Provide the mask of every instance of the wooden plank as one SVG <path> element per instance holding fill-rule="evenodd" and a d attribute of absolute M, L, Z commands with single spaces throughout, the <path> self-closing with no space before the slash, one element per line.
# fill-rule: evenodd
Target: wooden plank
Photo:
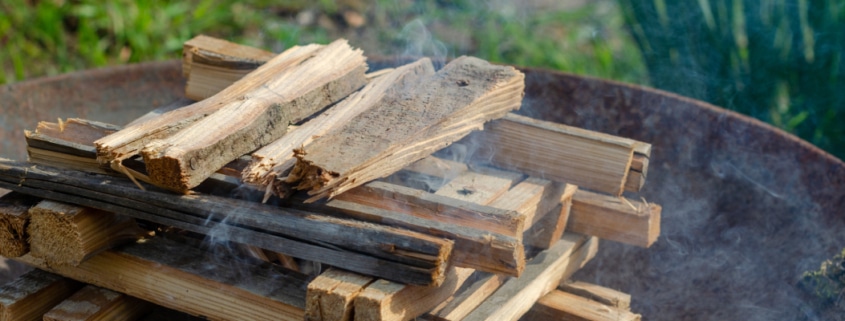
<path fill-rule="evenodd" d="M 301 64 L 313 56 L 323 45 L 310 45 L 301 47 L 293 47 L 280 54 L 222 91 L 214 95 L 214 99 L 206 99 L 182 108 L 176 109 L 124 128 L 122 130 L 96 141 L 97 155 L 99 163 L 119 168 L 120 162 L 136 155 L 152 140 L 168 137 L 199 120 L 216 111 L 228 103 L 242 97 L 256 86 L 263 84 L 275 77 L 280 70 L 284 70 Z"/>
<path fill-rule="evenodd" d="M 576 295 L 610 306 L 622 309 L 623 310 L 630 310 L 631 295 L 613 289 L 590 283 L 579 281 L 565 280 L 560 283 L 558 288 L 562 291 Z"/>
<path fill-rule="evenodd" d="M 538 300 L 536 304 L 521 320 L 529 321 L 538 320 L 593 321 L 637 321 L 641 320 L 641 316 L 619 308 L 603 304 L 571 293 L 556 290 L 547 294 Z"/>
<path fill-rule="evenodd" d="M 203 35 L 199 35 L 184 43 L 183 48 L 182 61 L 183 76 L 187 79 L 186 86 L 186 96 L 194 100 L 201 100 L 207 98 L 224 89 L 250 72 L 274 57 L 273 53 L 256 48 L 242 45 L 216 38 Z"/>
<path fill-rule="evenodd" d="M 0 196 L 0 256 L 11 258 L 17 257 L 26 254 L 29 250 L 29 246 L 27 228 L 29 223 L 30 217 L 28 210 L 37 204 L 39 199 L 34 197 L 14 192 L 11 192 L 4 195 Z"/>
<path fill-rule="evenodd" d="M 332 197 L 377 178 L 384 177 L 442 148 L 475 130 L 480 129 L 486 121 L 504 116 L 509 111 L 519 108 L 524 90 L 523 74 L 512 67 L 498 66 L 473 57 L 461 57 L 452 61 L 435 74 L 421 81 L 419 85 L 385 96 L 377 105 L 361 114 L 334 132 L 318 138 L 309 145 L 297 150 L 297 162 L 287 181 L 291 183 L 298 182 L 297 189 L 308 190 L 312 201 L 327 197 Z"/>
<path fill-rule="evenodd" d="M 35 167 L 9 160 L 0 159 L 0 186 L 50 199 L 122 214 L 207 235 L 218 229 L 224 229 L 225 233 L 216 233 L 217 238 L 251 245 L 300 258 L 343 267 L 353 271 L 408 283 L 426 285 L 442 282 L 453 242 L 448 240 L 397 228 L 345 219 L 340 219 L 303 211 L 208 195 L 178 195 L 153 191 L 142 191 L 126 180 L 96 174 L 65 171 L 47 167 Z"/>
<path fill-rule="evenodd" d="M 58 275 L 35 269 L 0 287 L 0 321 L 27 321 L 41 320 L 43 314 L 48 311 L 54 306 L 71 295 L 83 285 L 79 283 Z"/>
<path fill-rule="evenodd" d="M 523 241 L 526 246 L 542 249 L 547 249 L 551 247 L 561 238 L 568 223 L 571 210 L 572 199 L 578 188 L 574 185 L 566 184 L 560 197 L 560 204 L 545 215 L 528 229 L 523 235 Z"/>
<path fill-rule="evenodd" d="M 324 108 L 339 101 L 365 84 L 366 63 L 361 51 L 352 49 L 345 40 L 337 40 L 314 53 L 313 57 L 294 67 L 281 69 L 272 79 L 260 84 L 250 84 L 252 88 L 240 98 L 233 101 L 226 100 L 220 109 L 169 137 L 149 142 L 141 152 L 150 178 L 159 185 L 178 191 L 185 191 L 195 187 L 217 170 L 238 157 L 266 145 L 283 136 L 287 131 L 287 126 L 297 123 Z"/>
<path fill-rule="evenodd" d="M 284 178 L 295 164 L 294 149 L 307 146 L 317 137 L 325 135 L 334 129 L 342 126 L 356 116 L 370 108 L 381 100 L 387 93 L 400 91 L 410 86 L 414 86 L 424 77 L 434 73 L 434 68 L 429 59 L 425 58 L 396 69 L 372 81 L 361 90 L 354 93 L 339 103 L 277 140 L 253 153 L 252 157 L 253 161 L 243 174 L 244 181 L 248 183 L 258 185 L 260 190 L 269 190 L 270 185 L 274 185 L 275 194 L 284 197 L 290 188 L 284 182 Z"/>
<path fill-rule="evenodd" d="M 49 266 L 42 260 L 26 255 L 17 260 L 70 278 L 129 295 L 152 303 L 198 316 L 203 316 L 213 320 L 302 320 L 304 315 L 306 276 L 298 273 L 273 267 L 270 263 L 254 263 L 241 260 L 221 260 L 208 255 L 202 250 L 156 236 L 141 243 L 133 243 L 114 250 L 105 251 L 83 262 L 78 266 Z"/>
<path fill-rule="evenodd" d="M 100 252 L 121 244 L 137 240 L 145 232 L 137 226 L 134 219 L 112 213 L 74 205 L 45 200 L 30 209 L 30 223 L 28 229 L 31 253 L 35 257 L 43 259 L 50 264 L 60 265 L 64 264 L 77 265 L 86 259 Z"/>
<path fill-rule="evenodd" d="M 306 304 L 305 319 L 311 321 L 316 321 L 320 320 L 327 321 L 348 321 L 353 319 L 353 301 L 356 296 L 363 291 L 365 287 L 373 282 L 373 278 L 354 273 L 332 268 L 324 272 L 308 284 L 308 288 L 306 296 Z"/>
<path fill-rule="evenodd" d="M 444 283 L 437 287 L 408 286 L 401 284 L 384 280 L 378 280 L 369 285 L 354 299 L 354 320 L 359 321 L 388 320 L 411 320 L 424 313 L 455 293 L 474 270 L 466 268 L 452 268 Z"/>
<path fill-rule="evenodd" d="M 579 186 L 615 195 L 621 195 L 634 152 L 634 146 L 627 140 L 614 136 L 602 134 L 564 125 L 534 119 L 509 113 L 501 120 L 492 122 L 483 133 L 477 133 L 462 142 L 469 144 L 479 144 L 483 146 L 496 146 L 492 149 L 480 149 L 473 158 L 488 160 L 495 166 L 524 173 L 546 179 L 574 184 Z"/>
<path fill-rule="evenodd" d="M 474 171 L 466 171 L 454 178 L 435 192 L 435 195 L 443 196 L 465 202 L 484 205 L 508 192 L 511 187 L 514 183 L 522 178 L 522 174 L 500 171 L 491 175 L 488 173 L 481 173 Z M 503 209 L 516 211 L 519 209 L 507 208 Z"/>
<path fill-rule="evenodd" d="M 656 241 L 660 233 L 660 218 L 662 209 L 660 205 L 652 203 L 646 203 L 582 190 L 578 190 L 574 196 L 567 231 L 597 236 L 603 239 L 615 241 L 647 248 Z"/>
<path fill-rule="evenodd" d="M 43 317 L 43 321 L 71 321 L 124 320 L 135 320 L 152 311 L 154 306 L 150 303 L 121 293 L 89 285 L 87 285 L 48 311 Z"/>
<path fill-rule="evenodd" d="M 477 271 L 476 270 L 477 278 L 471 282 L 465 282 L 464 284 L 454 296 L 443 302 L 422 318 L 427 320 L 459 321 L 480 305 L 502 285 L 508 277 L 500 274 L 493 274 Z"/>
<path fill-rule="evenodd" d="M 516 320 L 529 310 L 532 305 L 541 297 L 555 289 L 561 279 L 567 278 L 589 261 L 597 252 L 598 238 L 574 234 L 567 234 L 553 247 L 542 252 L 529 262 L 523 275 L 518 278 L 512 278 L 508 280 L 490 297 L 463 319 L 467 321 L 482 320 Z"/>

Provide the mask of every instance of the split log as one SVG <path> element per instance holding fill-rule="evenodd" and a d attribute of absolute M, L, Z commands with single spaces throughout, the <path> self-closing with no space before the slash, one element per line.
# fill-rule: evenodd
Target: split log
<path fill-rule="evenodd" d="M 43 314 L 71 295 L 83 285 L 81 283 L 50 273 L 35 269 L 0 287 L 0 321 L 30 321 L 41 320 Z"/>
<path fill-rule="evenodd" d="M 662 208 L 658 204 L 642 202 L 580 190 L 575 193 L 574 197 L 567 230 L 573 232 L 596 236 L 603 239 L 615 241 L 647 248 L 651 246 L 657 239 L 660 233 L 660 220 Z"/>
<path fill-rule="evenodd" d="M 123 128 L 122 130 L 96 141 L 97 155 L 98 162 L 120 169 L 120 161 L 138 155 L 141 149 L 153 140 L 168 137 L 218 110 L 225 105 L 242 97 L 250 91 L 276 77 L 279 72 L 302 64 L 309 59 L 324 46 L 320 45 L 308 45 L 301 47 L 295 46 L 278 55 L 263 65 L 220 92 L 214 95 L 214 99 L 207 99 L 182 108 L 176 109 Z"/>
<path fill-rule="evenodd" d="M 540 298 L 535 305 L 522 319 L 526 321 L 558 320 L 571 321 L 637 321 L 641 320 L 641 316 L 619 308 L 606 305 L 571 293 L 555 290 Z"/>
<path fill-rule="evenodd" d="M 273 53 L 256 48 L 233 43 L 222 39 L 199 35 L 184 43 L 182 57 L 183 62 L 182 66 L 183 76 L 187 79 L 185 95 L 189 98 L 199 101 L 221 91 L 274 57 Z"/>
<path fill-rule="evenodd" d="M 141 152 L 150 178 L 159 185 L 178 191 L 186 191 L 198 185 L 216 171 L 231 161 L 251 151 L 266 145 L 279 138 L 287 132 L 287 126 L 297 123 L 328 106 L 337 102 L 365 84 L 366 63 L 361 51 L 352 49 L 344 40 L 337 40 L 314 53 L 313 57 L 296 66 L 280 70 L 273 78 L 252 88 L 241 97 L 232 101 L 225 101 L 220 109 L 169 137 L 149 142 Z"/>
<path fill-rule="evenodd" d="M 544 174 L 550 176 L 539 176 L 550 179 L 557 177 L 568 177 L 561 181 L 572 183 L 587 188 L 600 190 L 590 184 L 585 184 L 574 179 L 571 175 L 575 173 L 579 177 L 590 182 L 595 181 L 590 179 L 590 172 L 599 171 L 605 179 L 617 179 L 620 185 L 610 184 L 605 181 L 605 187 L 614 188 L 614 194 L 619 186 L 624 186 L 624 190 L 634 192 L 639 191 L 643 185 L 647 176 L 648 160 L 651 154 L 651 145 L 646 143 L 558 124 L 549 127 L 543 126 L 544 122 L 539 122 L 540 126 L 535 126 L 529 122 L 518 122 L 515 126 L 530 126 L 532 131 L 541 131 L 529 138 L 530 140 L 540 136 L 540 140 L 527 141 L 527 144 L 542 145 L 548 140 L 541 137 L 554 137 L 562 134 L 579 139 L 587 140 L 588 145 L 618 144 L 630 146 L 633 150 L 633 160 L 628 168 L 623 169 L 629 178 L 625 179 L 619 176 L 618 168 L 593 168 L 588 172 L 579 172 L 581 167 L 591 167 L 595 165 L 582 157 L 574 158 L 570 157 L 569 162 L 563 162 L 552 166 L 539 160 L 535 163 L 542 165 L 533 169 L 542 169 Z M 543 150 L 553 153 L 548 158 L 554 159 L 562 150 L 555 146 L 545 146 Z M 227 57 L 232 57 L 233 61 L 249 58 L 240 56 L 236 51 L 225 52 Z M 470 136 L 467 140 L 474 140 L 479 136 L 484 137 L 490 132 L 490 128 Z M 493 154 L 499 154 L 503 151 L 496 145 L 484 145 L 493 150 Z M 510 131 L 503 131 L 501 135 L 511 135 Z M 509 157 L 525 157 L 521 153 Z M 532 167 L 534 163 L 526 163 L 524 167 Z M 508 123 L 508 118 L 496 122 Z M 567 144 L 561 141 L 554 144 Z M 191 61 L 183 61 L 188 65 Z M 515 137 L 516 140 L 524 137 Z M 533 145 L 529 148 L 537 147 Z"/>
<path fill-rule="evenodd" d="M 38 198 L 14 192 L 11 192 L 0 197 L 0 256 L 10 258 L 18 257 L 29 252 L 29 237 L 27 230 L 30 220 L 29 209 L 37 204 L 39 200 Z"/>
<path fill-rule="evenodd" d="M 150 303 L 121 293 L 89 285 L 87 285 L 48 311 L 43 317 L 43 321 L 77 321 L 120 320 L 135 320 L 152 311 L 154 306 Z"/>
<path fill-rule="evenodd" d="M 380 101 L 387 94 L 402 91 L 417 84 L 422 77 L 434 74 L 434 68 L 429 59 L 425 58 L 416 62 L 398 68 L 372 81 L 361 90 L 352 94 L 341 102 L 277 140 L 253 153 L 251 165 L 243 171 L 243 182 L 258 185 L 260 190 L 266 190 L 275 186 L 275 194 L 284 197 L 288 189 L 283 182 L 285 177 L 295 165 L 294 149 L 306 146 L 312 142 L 314 138 L 325 135 L 334 129 L 342 126 L 350 120 Z"/>
<path fill-rule="evenodd" d="M 61 264 L 78 265 L 83 261 L 100 252 L 118 245 L 137 240 L 145 232 L 136 224 L 134 219 L 112 213 L 74 205 L 45 200 L 30 209 L 30 222 L 28 231 L 32 256 L 43 259 L 49 264 Z"/>
<path fill-rule="evenodd" d="M 46 167 L 36 167 L 0 158 L 0 187 L 7 188 L 52 200 L 76 204 L 125 215 L 206 235 L 214 234 L 218 239 L 247 244 L 304 259 L 347 268 L 352 271 L 406 283 L 424 285 L 439 284 L 443 279 L 453 242 L 424 234 L 387 226 L 329 217 L 312 213 L 227 198 L 204 195 L 181 195 L 152 191 L 141 191 L 128 181 L 98 174 L 67 171 Z"/>
<path fill-rule="evenodd" d="M 308 284 L 306 296 L 306 302 L 305 319 L 309 321 L 350 321 L 353 317 L 353 300 L 363 291 L 365 287 L 373 282 L 373 278 L 354 273 L 332 268 L 324 272 Z"/>
<path fill-rule="evenodd" d="M 123 293 L 152 303 L 198 316 L 203 316 L 213 320 L 302 320 L 307 276 L 274 267 L 268 263 L 253 263 L 240 260 L 222 260 L 211 257 L 204 251 L 156 236 L 142 243 L 134 243 L 101 253 L 75 267 L 67 265 L 59 266 L 49 266 L 39 259 L 26 255 L 17 260 L 76 280 Z"/>
<path fill-rule="evenodd" d="M 491 296 L 463 319 L 467 321 L 482 320 L 516 320 L 529 310 L 538 299 L 556 288 L 561 279 L 567 278 L 583 266 L 596 254 L 598 245 L 598 238 L 572 234 L 567 234 L 553 247 L 538 254 L 527 266 L 522 276 L 509 279 Z"/>
<path fill-rule="evenodd" d="M 344 126 L 329 134 L 318 138 L 309 145 L 297 150 L 297 162 L 288 178 L 289 183 L 299 182 L 295 189 L 308 190 L 312 197 L 308 201 L 332 197 L 377 178 L 384 177 L 444 147 L 466 135 L 471 131 L 480 129 L 486 121 L 504 116 L 509 111 L 519 108 L 522 99 L 524 86 L 522 73 L 511 67 L 497 66 L 473 57 L 461 57 L 452 61 L 434 75 L 424 78 L 418 85 L 385 97 L 374 107 L 360 114 Z"/>
<path fill-rule="evenodd" d="M 610 306 L 622 309 L 623 310 L 630 310 L 631 295 L 616 290 L 590 283 L 579 281 L 566 280 L 561 282 L 558 288 L 562 291 L 576 295 Z"/>

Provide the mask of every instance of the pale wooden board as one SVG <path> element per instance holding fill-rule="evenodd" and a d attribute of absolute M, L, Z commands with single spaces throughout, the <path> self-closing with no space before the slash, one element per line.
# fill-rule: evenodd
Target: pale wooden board
<path fill-rule="evenodd" d="M 656 241 L 660 233 L 660 220 L 662 208 L 659 204 L 649 203 L 596 193 L 582 190 L 578 190 L 574 195 L 567 231 L 597 236 L 603 239 L 615 241 L 643 247 L 649 247 Z"/>
<path fill-rule="evenodd" d="M 586 298 L 562 291 L 556 290 L 547 294 L 538 300 L 535 306 L 524 316 L 522 320 L 529 321 L 561 320 L 566 321 L 639 321 L 642 316 L 620 308 L 606 305 Z"/>
<path fill-rule="evenodd" d="M 598 285 L 581 281 L 566 280 L 561 282 L 558 288 L 562 291 L 574 294 L 603 304 L 619 308 L 625 310 L 630 310 L 631 299 L 631 295 L 613 289 Z"/>

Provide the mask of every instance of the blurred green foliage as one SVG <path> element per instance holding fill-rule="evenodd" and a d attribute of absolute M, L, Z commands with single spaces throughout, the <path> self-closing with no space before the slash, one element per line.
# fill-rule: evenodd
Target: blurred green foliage
<path fill-rule="evenodd" d="M 829 260 L 823 262 L 818 270 L 805 272 L 799 282 L 799 286 L 808 293 L 814 296 L 817 300 L 818 308 L 823 309 L 832 309 L 841 313 L 845 312 L 845 248 L 840 253 Z"/>
<path fill-rule="evenodd" d="M 845 1 L 835 0 L 710 0 L 688 1 L 656 0 L 619 0 L 629 29 L 641 50 L 653 86 L 709 102 L 755 117 L 792 132 L 843 159 L 845 155 L 845 127 L 841 123 L 845 118 L 845 19 Z"/>

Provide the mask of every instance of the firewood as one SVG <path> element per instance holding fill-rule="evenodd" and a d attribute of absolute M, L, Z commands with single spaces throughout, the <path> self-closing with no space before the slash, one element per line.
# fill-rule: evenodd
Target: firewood
<path fill-rule="evenodd" d="M 622 309 L 623 310 L 630 310 L 631 295 L 629 294 L 595 284 L 579 281 L 565 280 L 560 283 L 559 288 L 561 291 L 570 293 L 576 295 L 610 306 Z"/>
<path fill-rule="evenodd" d="M 447 298 L 454 294 L 463 283 L 475 270 L 465 268 L 452 268 L 443 284 L 437 287 L 409 286 L 384 280 L 375 281 L 366 287 L 354 300 L 354 319 L 364 321 L 387 320 L 395 320 L 404 321 L 413 319 L 434 307 Z"/>
<path fill-rule="evenodd" d="M 525 245 L 541 249 L 547 249 L 554 245 L 562 236 L 567 225 L 571 211 L 572 199 L 578 187 L 567 183 L 559 197 L 560 203 L 534 223 L 523 235 L 523 241 Z"/>
<path fill-rule="evenodd" d="M 78 282 L 50 273 L 35 269 L 0 287 L 0 321 L 28 321 L 41 320 L 43 314 L 48 311 L 54 306 L 71 295 L 83 285 Z"/>
<path fill-rule="evenodd" d="M 187 79 L 186 86 L 186 97 L 196 100 L 201 100 L 220 91 L 274 57 L 273 53 L 256 48 L 233 43 L 228 41 L 203 35 L 199 35 L 187 41 L 183 46 L 183 76 Z M 230 57 L 228 53 L 235 53 Z M 191 72 L 199 70 L 201 72 Z"/>
<path fill-rule="evenodd" d="M 562 152 L 569 156 L 568 162 L 558 162 L 553 165 L 538 160 L 536 164 L 530 160 L 523 160 L 524 164 L 511 165 L 528 168 L 540 164 L 533 170 L 542 170 L 543 174 L 549 176 L 538 176 L 553 180 L 557 177 L 567 178 L 560 181 L 576 184 L 586 188 L 602 191 L 602 187 L 608 189 L 607 193 L 618 193 L 617 187 L 623 187 L 627 191 L 637 192 L 641 189 L 647 176 L 648 160 L 651 154 L 651 145 L 633 140 L 576 128 L 560 124 L 545 125 L 549 122 L 523 122 L 518 115 L 516 124 L 507 124 L 511 121 L 507 118 L 496 121 L 496 123 L 505 123 L 507 128 L 528 126 L 529 130 L 537 133 L 531 136 L 527 142 L 522 140 L 527 134 L 519 132 L 503 131 L 498 134 L 506 136 L 515 135 L 510 139 L 516 139 L 527 144 L 526 148 L 540 147 L 542 151 L 551 153 L 548 158 L 554 160 Z M 628 168 L 621 169 L 631 178 L 625 179 L 616 165 L 611 168 L 598 168 L 591 158 L 577 157 L 579 152 L 573 152 L 569 142 L 559 140 L 551 143 L 559 146 L 541 146 L 549 141 L 549 137 L 566 137 L 573 137 L 577 140 L 574 144 L 582 145 L 587 144 L 586 150 L 590 151 L 592 145 L 599 147 L 608 148 L 607 144 L 616 145 L 620 147 L 630 146 L 633 150 L 633 160 Z M 464 140 L 486 141 L 492 127 L 484 131 L 477 132 Z M 484 146 L 490 149 L 493 155 L 498 155 L 507 151 L 494 144 Z M 225 57 L 230 57 L 234 61 L 247 58 L 241 56 L 235 51 L 225 53 Z M 500 156 L 504 161 L 515 158 L 522 158 L 526 155 L 533 154 L 516 154 L 508 156 Z M 588 179 L 595 173 L 601 174 L 602 181 Z M 612 163 L 612 160 L 604 159 L 604 163 Z M 588 184 L 576 179 L 587 180 Z M 588 171 L 583 171 L 584 167 L 588 167 Z M 190 64 L 190 60 L 183 63 Z M 596 156 L 595 151 L 591 156 Z M 537 153 L 536 149 L 531 153 Z"/>
<path fill-rule="evenodd" d="M 169 137 L 149 142 L 141 152 L 144 158 L 146 169 L 151 179 L 162 186 L 179 191 L 186 191 L 196 186 L 226 164 L 246 153 L 266 145 L 287 133 L 287 126 L 298 122 L 345 97 L 366 84 L 364 73 L 366 69 L 365 59 L 360 50 L 353 50 L 344 40 L 338 40 L 317 51 L 312 58 L 297 66 L 283 69 L 271 79 L 246 92 L 243 97 L 225 103 L 220 109 Z"/>
<path fill-rule="evenodd" d="M 620 308 L 606 305 L 571 293 L 555 290 L 540 298 L 532 309 L 523 316 L 522 320 L 531 321 L 538 320 L 593 321 L 637 321 L 641 320 L 641 316 Z"/>
<path fill-rule="evenodd" d="M 176 109 L 153 118 L 138 122 L 115 133 L 96 141 L 97 158 L 100 163 L 119 169 L 121 161 L 139 154 L 140 150 L 150 142 L 154 140 L 168 137 L 218 110 L 225 105 L 241 98 L 256 87 L 260 86 L 275 78 L 279 72 L 302 65 L 324 46 L 320 45 L 295 46 L 280 54 L 215 95 L 212 99 L 206 99 L 185 107 Z"/>
<path fill-rule="evenodd" d="M 255 263 L 238 260 L 223 260 L 209 256 L 204 251 L 156 236 L 141 243 L 134 243 L 98 254 L 75 267 L 67 265 L 49 266 L 42 260 L 26 255 L 17 260 L 76 280 L 123 293 L 158 305 L 215 320 L 303 320 L 306 276 L 298 273 L 277 268 L 267 263 Z"/>
<path fill-rule="evenodd" d="M 306 304 L 305 319 L 309 321 L 350 321 L 353 317 L 353 301 L 355 297 L 363 291 L 365 287 L 373 282 L 373 278 L 354 273 L 332 268 L 324 272 L 308 284 L 306 296 Z"/>
<path fill-rule="evenodd" d="M 110 320 L 135 320 L 150 312 L 154 307 L 151 303 L 120 293 L 90 285 L 87 285 L 51 309 L 43 317 L 43 321 L 87 321 Z"/>
<path fill-rule="evenodd" d="M 38 164 L 57 166 L 79 170 L 104 173 L 96 160 L 96 150 L 91 142 L 118 131 L 121 127 L 105 123 L 75 118 L 70 118 L 64 121 L 60 119 L 56 123 L 41 121 L 34 131 L 25 131 L 29 161 Z"/>
<path fill-rule="evenodd" d="M 428 320 L 457 321 L 461 320 L 473 310 L 479 306 L 503 284 L 507 280 L 507 276 L 500 274 L 493 274 L 476 271 L 472 281 L 465 282 L 461 289 L 452 297 L 443 302 L 423 317 L 423 319 Z"/>
<path fill-rule="evenodd" d="M 579 190 L 575 193 L 574 197 L 567 230 L 573 232 L 596 236 L 605 239 L 629 244 L 647 248 L 651 246 L 657 239 L 660 233 L 661 206 L 657 204 L 644 202 Z"/>
<path fill-rule="evenodd" d="M 522 276 L 509 279 L 490 297 L 463 319 L 467 321 L 482 320 L 516 320 L 531 308 L 538 299 L 555 289 L 560 280 L 568 277 L 587 263 L 597 252 L 598 238 L 574 234 L 568 234 L 551 248 L 540 253 L 528 264 Z"/>
<path fill-rule="evenodd" d="M 112 213 L 74 205 L 45 200 L 30 209 L 30 223 L 28 229 L 31 253 L 35 257 L 41 258 L 50 264 L 62 264 L 77 265 L 86 259 L 102 251 L 118 245 L 136 240 L 145 232 L 137 226 L 134 219 Z"/>
<path fill-rule="evenodd" d="M 522 73 L 511 67 L 497 66 L 473 57 L 461 57 L 452 61 L 434 75 L 424 78 L 418 85 L 385 97 L 375 106 L 360 114 L 344 126 L 329 134 L 318 138 L 307 146 L 296 150 L 297 162 L 287 180 L 291 183 L 298 182 L 297 189 L 308 190 L 312 197 L 308 201 L 334 196 L 374 179 L 386 176 L 448 145 L 476 129 L 480 129 L 486 121 L 504 116 L 508 111 L 519 108 L 522 99 L 524 86 Z"/>
<path fill-rule="evenodd" d="M 32 195 L 121 214 L 206 235 L 221 229 L 227 233 L 217 233 L 217 238 L 251 245 L 303 259 L 341 266 L 353 271 L 406 283 L 423 285 L 438 284 L 443 281 L 443 274 L 451 252 L 453 241 L 397 228 L 351 220 L 334 218 L 303 211 L 208 195 L 181 195 L 152 191 L 141 191 L 129 181 L 99 174 L 74 172 L 45 167 L 36 167 L 0 158 L 0 186 Z"/>
<path fill-rule="evenodd" d="M 244 170 L 243 177 L 244 182 L 259 185 L 261 190 L 266 190 L 276 184 L 275 194 L 283 197 L 287 189 L 277 185 L 284 185 L 284 177 L 295 165 L 294 149 L 306 146 L 316 137 L 325 135 L 332 130 L 345 124 L 350 120 L 380 101 L 386 94 L 404 90 L 409 87 L 413 87 L 423 77 L 434 73 L 434 68 L 429 59 L 425 58 L 413 63 L 406 65 L 375 79 L 359 91 L 354 93 L 339 103 L 270 144 L 252 153 L 253 161 L 248 168 Z"/>
<path fill-rule="evenodd" d="M 26 254 L 29 250 L 29 246 L 27 229 L 30 220 L 29 209 L 37 204 L 39 199 L 34 197 L 14 192 L 10 192 L 0 197 L 0 256 L 11 258 L 17 257 Z"/>

